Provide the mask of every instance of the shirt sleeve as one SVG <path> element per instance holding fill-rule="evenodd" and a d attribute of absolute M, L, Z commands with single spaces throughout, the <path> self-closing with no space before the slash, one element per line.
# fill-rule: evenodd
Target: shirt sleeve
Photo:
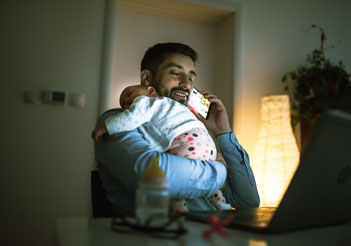
<path fill-rule="evenodd" d="M 140 96 L 135 98 L 129 109 L 124 110 L 122 113 L 108 117 L 105 121 L 105 125 L 107 130 L 110 135 L 113 134 L 125 131 L 130 131 L 140 126 L 146 122 L 150 120 L 153 114 L 152 109 L 153 111 L 153 101 L 149 100 L 152 98 L 145 96 Z"/>
<path fill-rule="evenodd" d="M 227 172 L 225 167 L 220 163 L 215 161 L 211 162 L 191 160 L 165 153 L 158 152 L 151 148 L 147 141 L 144 139 L 139 131 L 135 130 L 120 133 L 108 136 L 100 143 L 95 145 L 95 153 L 96 161 L 101 165 L 118 181 L 120 186 L 123 186 L 124 191 L 134 192 L 137 187 L 138 178 L 151 163 L 151 157 L 156 156 L 159 158 L 159 166 L 165 173 L 169 183 L 169 189 L 171 198 L 175 199 L 184 198 L 192 199 L 204 196 L 208 197 L 217 190 L 222 187 L 226 179 Z M 100 122 L 112 114 L 115 115 L 121 111 L 111 111 L 100 118 Z M 105 187 L 113 193 L 114 187 Z"/>
<path fill-rule="evenodd" d="M 258 193 L 255 180 L 250 164 L 249 156 L 243 147 L 239 144 L 238 140 L 233 132 L 221 135 L 217 137 L 217 142 L 219 147 L 226 162 L 227 168 L 227 182 L 225 186 L 222 190 L 223 193 L 226 198 L 226 201 L 236 208 L 249 207 L 258 207 L 260 202 L 259 194 Z"/>

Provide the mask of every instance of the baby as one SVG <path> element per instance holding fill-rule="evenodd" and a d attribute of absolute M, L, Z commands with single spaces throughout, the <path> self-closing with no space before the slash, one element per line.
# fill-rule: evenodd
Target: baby
<path fill-rule="evenodd" d="M 98 143 L 103 135 L 132 130 L 143 125 L 140 130 L 152 147 L 161 152 L 166 152 L 175 155 L 190 159 L 201 160 L 216 160 L 217 154 L 215 143 L 209 134 L 204 124 L 190 111 L 188 107 L 167 97 L 160 97 L 153 86 L 134 85 L 125 88 L 122 92 L 120 98 L 120 104 L 124 111 L 117 115 L 107 118 L 104 123 L 93 131 L 92 136 L 95 142 Z M 231 209 L 231 205 L 226 203 L 225 199 L 220 190 L 219 190 L 209 197 L 209 201 L 219 210 Z M 175 216 L 188 210 L 184 199 L 170 201 L 170 215 Z"/>

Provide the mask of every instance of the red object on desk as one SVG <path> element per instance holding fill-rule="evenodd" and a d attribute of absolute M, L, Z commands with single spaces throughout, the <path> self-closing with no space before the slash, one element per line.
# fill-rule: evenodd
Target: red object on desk
<path fill-rule="evenodd" d="M 213 233 L 217 233 L 221 236 L 226 237 L 228 234 L 224 227 L 233 219 L 234 215 L 229 215 L 222 220 L 220 220 L 217 216 L 213 215 L 212 215 L 208 217 L 208 222 L 211 227 L 210 229 L 203 232 L 203 238 L 207 240 L 209 240 L 212 234 Z"/>

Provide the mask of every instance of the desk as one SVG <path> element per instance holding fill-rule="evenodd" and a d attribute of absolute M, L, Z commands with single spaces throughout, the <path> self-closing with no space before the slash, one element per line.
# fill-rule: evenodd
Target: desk
<path fill-rule="evenodd" d="M 209 225 L 186 220 L 184 223 L 188 233 L 177 239 L 162 239 L 156 238 L 149 234 L 138 231 L 130 233 L 118 233 L 111 230 L 110 227 L 111 219 L 79 218 L 63 218 L 57 220 L 56 227 L 58 245 L 63 246 L 78 246 L 82 245 L 93 246 L 122 246 L 126 245 L 141 246 L 205 246 L 209 245 L 238 246 L 292 246 L 303 245 L 310 246 L 314 245 L 323 246 L 351 246 L 351 224 L 318 228 L 314 229 L 269 235 L 254 233 L 238 230 L 227 229 L 229 237 L 225 239 L 215 237 L 212 243 L 202 239 L 202 232 L 208 229 Z"/>

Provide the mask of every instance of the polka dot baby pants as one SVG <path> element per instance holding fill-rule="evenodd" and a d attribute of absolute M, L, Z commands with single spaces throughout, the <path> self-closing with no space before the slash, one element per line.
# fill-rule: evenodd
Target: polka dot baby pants
<path fill-rule="evenodd" d="M 212 138 L 208 133 L 206 129 L 202 128 L 194 128 L 189 131 L 183 133 L 174 139 L 168 151 L 167 152 L 171 154 L 183 157 L 188 159 L 203 160 L 216 160 L 217 153 L 215 144 Z M 170 205 L 170 215 L 174 217 L 181 213 L 189 211 L 183 198 L 178 200 L 171 200 Z M 209 201 L 216 207 L 220 209 L 217 204 L 226 204 L 225 198 L 220 190 L 219 190 L 209 198 Z"/>
<path fill-rule="evenodd" d="M 171 154 L 183 157 L 188 159 L 201 160 L 216 160 L 217 153 L 215 144 L 213 140 L 205 128 L 194 128 L 189 131 L 183 133 L 174 139 L 168 151 L 167 152 Z"/>

